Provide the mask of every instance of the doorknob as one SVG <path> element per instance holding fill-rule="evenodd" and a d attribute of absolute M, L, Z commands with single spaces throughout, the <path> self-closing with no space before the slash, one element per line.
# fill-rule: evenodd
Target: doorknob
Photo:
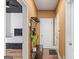
<path fill-rule="evenodd" d="M 72 45 L 72 43 L 69 43 L 69 45 Z"/>

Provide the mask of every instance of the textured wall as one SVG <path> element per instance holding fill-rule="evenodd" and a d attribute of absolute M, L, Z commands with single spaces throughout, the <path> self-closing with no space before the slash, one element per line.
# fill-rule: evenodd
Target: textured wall
<path fill-rule="evenodd" d="M 42 11 L 38 11 L 38 17 L 41 18 L 54 18 L 55 16 L 55 11 L 44 11 L 40 10 Z"/>
<path fill-rule="evenodd" d="M 59 21 L 60 25 L 59 23 L 60 28 L 59 39 L 59 51 L 62 58 L 63 58 L 63 57 L 65 54 L 65 0 L 60 0 L 58 6 L 56 10 L 56 12 L 59 16 Z"/>
<path fill-rule="evenodd" d="M 33 0 L 26 0 L 28 5 L 28 16 L 29 18 L 28 19 L 30 23 L 30 17 L 37 17 L 37 9 Z M 29 35 L 28 42 L 28 59 L 30 59 L 30 52 L 31 54 L 30 49 L 30 27 L 29 30 L 28 37 Z"/>

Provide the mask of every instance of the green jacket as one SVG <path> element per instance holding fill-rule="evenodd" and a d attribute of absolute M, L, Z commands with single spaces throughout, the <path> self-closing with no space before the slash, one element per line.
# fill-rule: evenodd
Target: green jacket
<path fill-rule="evenodd" d="M 32 35 L 32 41 L 34 45 L 35 46 L 37 42 L 37 36 L 36 35 Z"/>

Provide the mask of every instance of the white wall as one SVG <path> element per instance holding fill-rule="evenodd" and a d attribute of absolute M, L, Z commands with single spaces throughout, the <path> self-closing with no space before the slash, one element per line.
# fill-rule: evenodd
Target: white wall
<path fill-rule="evenodd" d="M 14 29 L 17 28 L 23 28 L 22 23 L 23 19 L 22 21 L 22 13 L 11 13 L 11 33 L 13 37 L 14 35 Z"/>
<path fill-rule="evenodd" d="M 17 28 L 23 28 L 23 27 L 22 23 L 23 19 L 22 13 L 7 13 L 6 16 L 6 36 L 9 36 L 7 37 L 6 38 L 6 42 L 13 43 L 21 43 L 22 41 L 22 36 L 14 36 L 14 29 Z"/>
<path fill-rule="evenodd" d="M 4 36 L 9 37 L 11 37 L 10 30 L 11 32 L 11 19 L 10 21 L 11 17 L 11 14 L 10 13 L 6 13 L 6 25 L 5 23 L 6 27 L 6 35 Z"/>

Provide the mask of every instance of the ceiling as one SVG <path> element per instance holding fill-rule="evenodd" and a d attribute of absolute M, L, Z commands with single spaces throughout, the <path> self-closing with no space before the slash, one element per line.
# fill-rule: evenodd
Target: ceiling
<path fill-rule="evenodd" d="M 39 11 L 40 10 L 55 10 L 56 7 L 58 3 L 58 0 L 34 0 L 35 4 Z"/>

